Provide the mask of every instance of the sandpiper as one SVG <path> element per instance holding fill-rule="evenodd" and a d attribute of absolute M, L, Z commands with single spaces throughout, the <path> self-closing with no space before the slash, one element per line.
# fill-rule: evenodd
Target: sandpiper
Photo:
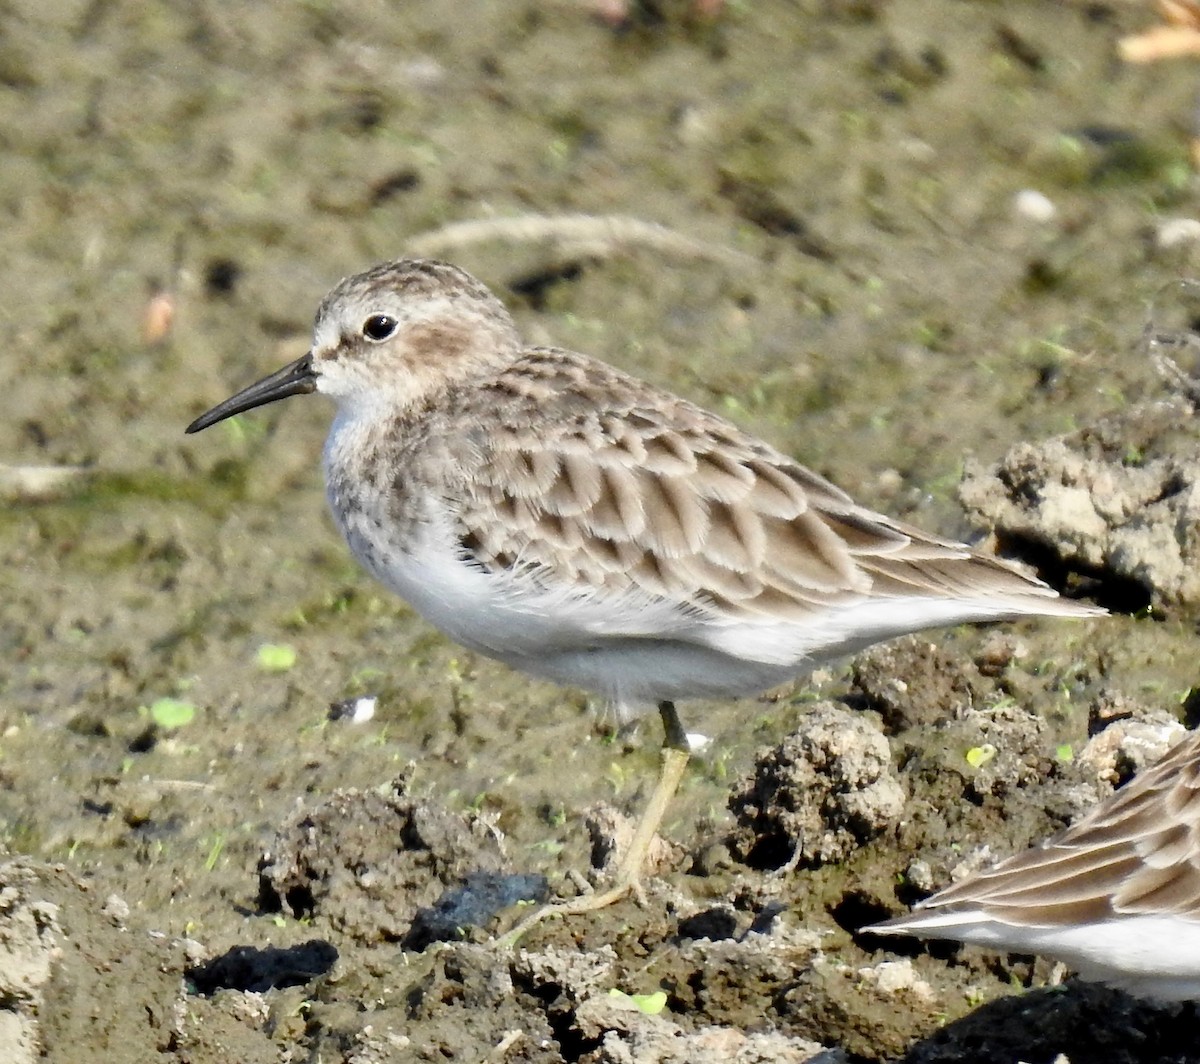
<path fill-rule="evenodd" d="M 1138 996 L 1161 1001 L 1200 1000 L 1200 732 L 1192 732 L 1163 757 L 1074 824 L 1042 844 L 959 881 L 920 903 L 911 914 L 862 929 L 871 933 L 957 940 L 1003 951 L 1040 954 L 1065 962 L 1086 979 L 1118 987 Z"/>
<path fill-rule="evenodd" d="M 505 307 L 481 282 L 451 264 L 399 259 L 339 282 L 318 307 L 311 351 L 199 416 L 186 430 L 195 433 L 230 416 L 291 395 L 319 391 L 338 407 L 323 454 L 328 497 L 336 523 L 364 568 L 459 644 L 533 674 L 600 693 L 627 719 L 656 704 L 666 731 L 660 779 L 611 889 L 562 902 L 553 911 L 568 913 L 601 908 L 636 888 L 643 859 L 688 760 L 687 740 L 673 703 L 687 697 L 725 698 L 754 694 L 881 640 L 929 627 L 1026 615 L 1088 616 L 1104 610 L 1060 598 L 1041 581 L 966 545 L 933 536 L 858 505 L 838 487 L 720 417 L 584 354 L 525 345 Z"/>

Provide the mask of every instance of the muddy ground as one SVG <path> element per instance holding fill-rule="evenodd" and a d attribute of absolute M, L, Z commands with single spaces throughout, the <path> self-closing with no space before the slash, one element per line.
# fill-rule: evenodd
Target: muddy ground
<path fill-rule="evenodd" d="M 1142 333 L 1196 322 L 1194 300 L 1174 282 L 1197 272 L 1197 176 L 1187 153 L 1199 74 L 1193 60 L 1130 68 L 1116 58 L 1117 39 L 1154 21 L 1146 3 L 895 0 L 636 1 L 622 18 L 570 2 L 246 5 L 6 0 L 0 7 L 0 210 L 4 215 L 0 641 L 0 1059 L 11 1061 L 636 1061 L 1157 1061 L 1199 1060 L 1193 1010 L 1165 1011 L 1058 978 L 1050 963 L 945 946 L 900 948 L 856 933 L 984 860 L 1025 846 L 1067 822 L 1169 741 L 1197 686 L 1194 474 L 1200 443 L 1191 406 L 1153 370 Z M 758 702 L 682 706 L 686 725 L 713 740 L 690 767 L 646 905 L 538 927 L 512 955 L 489 946 L 494 921 L 448 944 L 424 908 L 470 879 L 473 901 L 538 883 L 564 894 L 646 795 L 656 762 L 657 721 L 618 736 L 582 695 L 531 681 L 453 647 L 360 573 L 327 520 L 317 459 L 330 415 L 318 399 L 292 400 L 189 439 L 181 430 L 199 411 L 304 350 L 315 302 L 342 275 L 414 249 L 454 259 L 502 293 L 529 337 L 590 351 L 726 413 L 877 507 L 949 535 L 997 535 L 1064 587 L 1116 610 L 1113 618 L 933 632 L 833 667 Z M 616 219 L 581 242 L 536 219 L 576 214 Z M 372 696 L 377 712 L 359 723 L 330 706 Z M 445 226 L 530 217 L 515 230 Z M 1087 508 L 1101 487 L 1121 505 Z"/>

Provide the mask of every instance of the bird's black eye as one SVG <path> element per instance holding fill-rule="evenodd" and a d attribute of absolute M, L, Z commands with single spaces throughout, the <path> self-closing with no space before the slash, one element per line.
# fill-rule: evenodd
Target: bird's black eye
<path fill-rule="evenodd" d="M 369 340 L 375 342 L 381 342 L 390 338 L 395 332 L 398 326 L 398 321 L 389 315 L 381 314 L 373 314 L 367 318 L 362 327 L 362 335 Z"/>

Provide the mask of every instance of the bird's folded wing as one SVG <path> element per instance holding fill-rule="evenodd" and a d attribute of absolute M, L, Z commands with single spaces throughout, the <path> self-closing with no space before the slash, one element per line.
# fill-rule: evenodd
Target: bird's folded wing
<path fill-rule="evenodd" d="M 918 921 L 923 914 L 960 909 L 981 910 L 995 919 L 1019 925 L 1068 926 L 1125 915 L 1181 915 L 1200 920 L 1200 733 L 1193 733 L 1174 747 L 1160 762 L 1140 774 L 1110 800 L 1039 847 L 1024 852 L 939 892 L 918 908 L 911 917 Z"/>
<path fill-rule="evenodd" d="M 607 366 L 568 352 L 537 348 L 494 384 L 489 396 L 503 415 L 490 420 L 503 426 L 475 448 L 471 469 L 472 499 L 461 513 L 463 547 L 482 567 L 542 573 L 549 583 L 595 592 L 638 593 L 667 600 L 715 620 L 807 621 L 832 607 L 853 605 L 869 597 L 1052 599 L 1051 589 L 1005 564 L 861 508 L 834 485 L 722 419 L 667 393 L 654 393 Z M 553 411 L 553 433 L 545 434 L 547 408 Z"/>

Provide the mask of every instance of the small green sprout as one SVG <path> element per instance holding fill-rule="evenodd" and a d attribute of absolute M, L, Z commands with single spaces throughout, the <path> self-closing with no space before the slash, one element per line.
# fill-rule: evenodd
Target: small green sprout
<path fill-rule="evenodd" d="M 213 837 L 205 864 L 205 870 L 211 872 L 216 866 L 224 847 L 226 839 L 225 834 L 221 832 L 217 832 Z"/>
<path fill-rule="evenodd" d="M 966 760 L 971 767 L 976 769 L 980 768 L 994 758 L 997 752 L 996 747 L 988 742 L 980 746 L 971 748 L 967 751 L 965 756 Z"/>
<path fill-rule="evenodd" d="M 264 644 L 257 649 L 256 662 L 261 669 L 268 672 L 284 672 L 290 670 L 296 663 L 298 655 L 294 647 L 286 644 Z"/>
<path fill-rule="evenodd" d="M 660 991 L 649 994 L 627 994 L 617 988 L 609 989 L 608 996 L 619 1000 L 631 1002 L 638 1010 L 647 1015 L 657 1015 L 664 1010 L 667 1000 L 666 992 Z"/>
<path fill-rule="evenodd" d="M 148 711 L 151 718 L 155 725 L 164 730 L 173 730 L 189 724 L 194 718 L 196 711 L 196 707 L 188 702 L 172 698 L 160 698 L 151 704 Z"/>

